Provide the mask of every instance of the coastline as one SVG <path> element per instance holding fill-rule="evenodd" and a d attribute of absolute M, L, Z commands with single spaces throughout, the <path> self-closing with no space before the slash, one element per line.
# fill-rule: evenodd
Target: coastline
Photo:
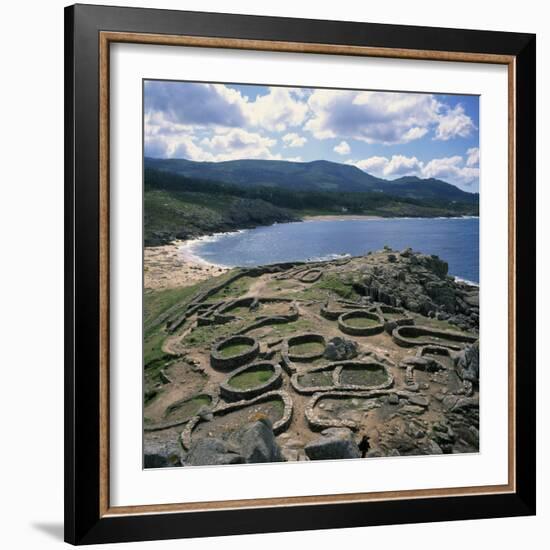
<path fill-rule="evenodd" d="M 441 219 L 464 219 L 479 218 L 479 216 L 428 216 L 424 217 L 420 216 L 386 216 L 388 217 L 373 215 L 363 215 L 341 214 L 336 214 L 334 215 L 311 215 L 303 216 L 300 221 L 341 221 L 346 220 L 350 221 L 373 220 L 403 220 L 407 219 L 416 220 Z"/>
<path fill-rule="evenodd" d="M 168 244 L 150 247 L 144 247 L 144 289 L 161 290 L 189 286 L 222 274 L 230 270 L 228 267 L 210 263 L 194 255 L 190 249 L 190 244 L 196 240 L 188 241 L 174 241 Z"/>
<path fill-rule="evenodd" d="M 388 219 L 381 216 L 371 215 L 356 215 L 336 214 L 334 215 L 311 215 L 303 216 L 301 221 L 334 221 L 347 220 L 351 221 L 366 220 L 373 220 Z"/>
<path fill-rule="evenodd" d="M 224 265 L 211 263 L 195 254 L 194 247 L 202 242 L 215 239 L 221 236 L 239 233 L 247 230 L 242 228 L 230 231 L 218 232 L 184 240 L 175 240 L 167 244 L 155 246 L 144 246 L 144 289 L 160 290 L 190 286 L 230 271 L 231 268 Z M 333 214 L 335 215 L 308 215 L 299 220 L 290 223 L 301 223 L 315 221 L 333 222 L 346 220 L 353 221 L 400 219 L 412 219 L 395 217 L 389 218 L 372 215 Z M 468 285 L 479 287 L 479 283 L 468 280 L 458 276 L 454 276 L 457 282 L 462 282 Z M 478 216 L 462 216 L 444 219 L 459 219 L 470 218 Z M 415 219 L 433 219 L 431 218 L 411 218 Z"/>

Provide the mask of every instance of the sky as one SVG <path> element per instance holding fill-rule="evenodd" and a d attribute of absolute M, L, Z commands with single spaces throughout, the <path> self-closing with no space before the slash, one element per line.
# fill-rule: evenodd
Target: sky
<path fill-rule="evenodd" d="M 144 85 L 144 152 L 146 157 L 165 158 L 183 158 L 196 161 L 220 161 L 253 158 L 305 162 L 321 159 L 354 165 L 367 173 L 390 180 L 411 175 L 423 178 L 438 178 L 471 192 L 479 192 L 479 97 L 475 96 L 330 89 L 145 80 Z"/>

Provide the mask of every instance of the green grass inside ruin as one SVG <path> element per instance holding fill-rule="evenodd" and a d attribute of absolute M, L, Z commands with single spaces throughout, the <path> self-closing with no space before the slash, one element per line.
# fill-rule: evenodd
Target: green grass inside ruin
<path fill-rule="evenodd" d="M 349 367 L 343 369 L 339 379 L 343 385 L 377 386 L 386 382 L 387 380 L 387 375 L 382 367 L 367 367 L 363 368 L 359 367 Z"/>
<path fill-rule="evenodd" d="M 301 385 L 305 387 L 325 387 L 334 385 L 332 375 L 332 371 L 324 371 L 320 372 L 306 373 L 298 377 L 298 380 Z"/>
<path fill-rule="evenodd" d="M 258 366 L 250 368 L 243 372 L 232 377 L 227 384 L 234 388 L 244 390 L 257 387 L 266 383 L 272 376 L 274 371 L 268 366 Z"/>
<path fill-rule="evenodd" d="M 366 328 L 375 326 L 380 324 L 380 321 L 372 319 L 365 317 L 352 317 L 350 318 L 346 318 L 344 321 L 346 325 L 356 328 Z"/>
<path fill-rule="evenodd" d="M 240 355 L 250 350 L 251 346 L 247 344 L 233 344 L 235 345 L 230 345 L 218 350 L 221 357 L 225 358 L 229 358 L 235 356 Z"/>
<path fill-rule="evenodd" d="M 320 354 L 324 352 L 325 347 L 322 343 L 318 342 L 305 342 L 299 344 L 293 345 L 289 348 L 291 353 L 297 355 L 303 355 Z"/>
<path fill-rule="evenodd" d="M 193 417 L 202 407 L 210 406 L 212 399 L 209 395 L 199 395 L 190 399 L 178 401 L 167 407 L 164 414 L 165 418 L 176 419 L 174 418 L 183 419 Z"/>

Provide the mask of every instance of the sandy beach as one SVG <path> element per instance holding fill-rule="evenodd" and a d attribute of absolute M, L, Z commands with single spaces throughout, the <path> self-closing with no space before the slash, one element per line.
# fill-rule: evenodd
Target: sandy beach
<path fill-rule="evenodd" d="M 169 244 L 153 247 L 144 247 L 144 288 L 149 289 L 165 289 L 192 285 L 228 271 L 229 268 L 209 263 L 195 257 L 185 250 L 186 241 L 175 241 Z"/>

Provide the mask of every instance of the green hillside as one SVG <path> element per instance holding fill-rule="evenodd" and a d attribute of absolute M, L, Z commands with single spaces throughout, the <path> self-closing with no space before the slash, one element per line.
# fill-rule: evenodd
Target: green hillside
<path fill-rule="evenodd" d="M 264 187 L 297 191 L 333 191 L 349 193 L 374 192 L 415 199 L 425 199 L 477 204 L 479 198 L 478 194 L 465 192 L 450 184 L 436 179 L 422 179 L 414 177 L 406 177 L 391 181 L 375 177 L 354 166 L 326 161 L 296 162 L 250 159 L 221 162 L 197 162 L 184 159 L 161 159 L 145 158 L 145 167 L 181 175 L 190 178 L 215 181 L 247 188 Z"/>
<path fill-rule="evenodd" d="M 477 204 L 447 201 L 436 199 L 419 199 L 395 196 L 375 191 L 363 192 L 347 192 L 291 190 L 283 187 L 255 186 L 244 187 L 236 185 L 186 177 L 170 172 L 147 168 L 145 172 L 144 203 L 144 237 L 146 245 L 162 244 L 177 239 L 186 239 L 212 233 L 299 220 L 305 215 L 326 214 L 348 214 L 375 215 L 385 217 L 426 217 L 472 215 L 477 215 Z"/>

